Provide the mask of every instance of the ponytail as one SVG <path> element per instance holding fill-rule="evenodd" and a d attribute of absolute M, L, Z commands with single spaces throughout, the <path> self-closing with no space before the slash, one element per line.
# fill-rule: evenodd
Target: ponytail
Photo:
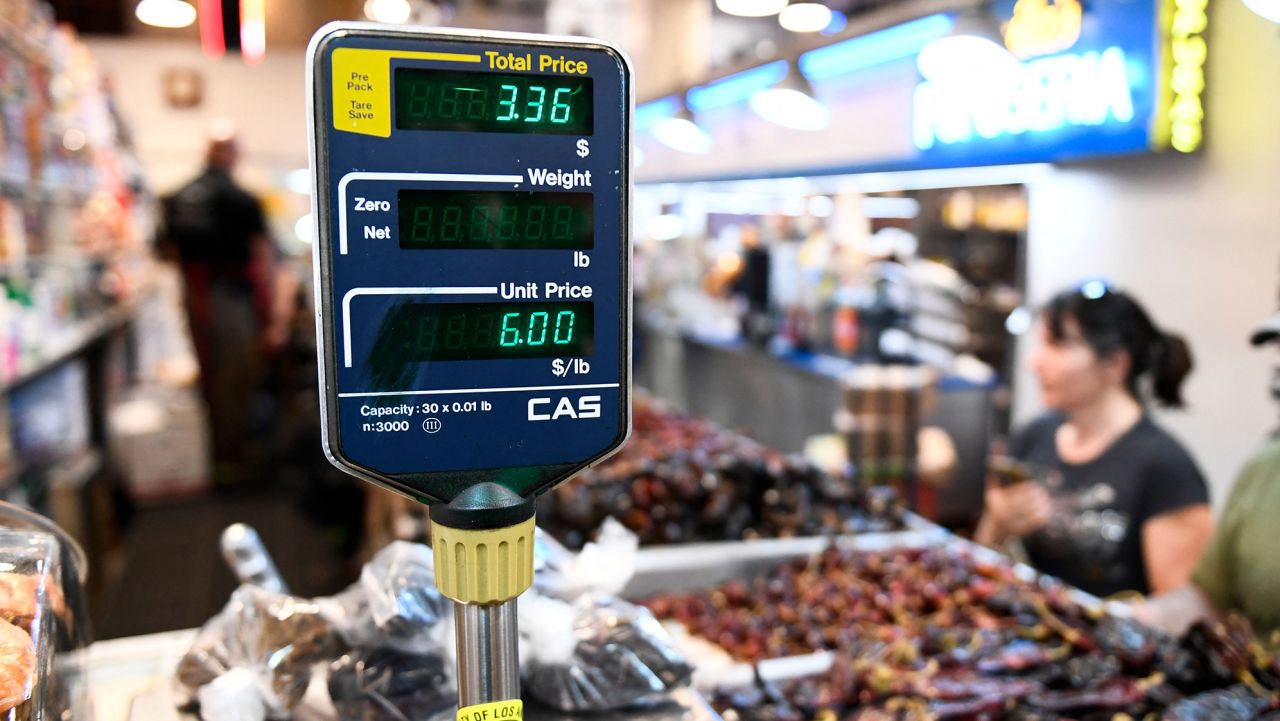
<path fill-rule="evenodd" d="M 1152 389 L 1155 399 L 1167 408 L 1181 408 L 1185 406 L 1181 391 L 1181 386 L 1194 367 L 1193 359 L 1189 346 L 1183 338 L 1177 335 L 1161 333 L 1153 344 L 1153 351 L 1151 361 Z"/>

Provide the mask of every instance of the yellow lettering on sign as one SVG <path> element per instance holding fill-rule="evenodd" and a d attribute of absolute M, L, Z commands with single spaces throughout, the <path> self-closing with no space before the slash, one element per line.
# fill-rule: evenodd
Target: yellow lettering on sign
<path fill-rule="evenodd" d="M 467 63 L 479 63 L 482 58 L 478 55 L 355 48 L 336 48 L 331 56 L 333 126 L 335 130 L 388 138 L 391 133 L 391 99 L 390 60 L 395 58 Z"/>
<path fill-rule="evenodd" d="M 1083 11 L 1080 0 L 1017 0 L 1013 13 L 1004 33 L 1005 46 L 1017 57 L 1026 58 L 1060 52 L 1072 48 L 1080 37 Z"/>

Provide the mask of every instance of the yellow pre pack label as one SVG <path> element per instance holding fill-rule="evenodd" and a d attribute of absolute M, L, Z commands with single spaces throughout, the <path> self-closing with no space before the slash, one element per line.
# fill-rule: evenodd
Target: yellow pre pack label
<path fill-rule="evenodd" d="M 333 127 L 337 130 L 381 137 L 390 137 L 392 124 L 391 111 L 391 83 L 390 62 L 392 58 L 428 60 L 474 64 L 481 63 L 481 55 L 468 54 L 352 48 L 337 48 L 332 52 L 332 87 Z"/>
<path fill-rule="evenodd" d="M 456 721 L 523 721 L 523 702 L 518 699 L 513 700 L 506 700 L 474 705 L 461 708 L 457 711 Z"/>

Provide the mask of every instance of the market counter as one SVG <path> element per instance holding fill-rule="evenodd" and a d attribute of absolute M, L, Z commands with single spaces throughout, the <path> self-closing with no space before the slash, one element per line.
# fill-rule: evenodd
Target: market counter
<path fill-rule="evenodd" d="M 842 403 L 841 377 L 859 365 L 847 359 L 808 353 L 777 354 L 742 342 L 706 338 L 636 322 L 634 330 L 636 350 L 634 383 L 692 415 L 706 417 L 728 428 L 739 429 L 765 445 L 787 452 L 801 452 L 809 438 L 835 432 L 833 417 Z M 949 486 L 939 494 L 937 519 L 950 526 L 974 524 L 981 512 L 985 463 L 995 411 L 994 384 L 981 385 L 958 378 L 943 377 L 936 406 L 923 421 L 948 433 L 957 453 L 957 469 Z"/>

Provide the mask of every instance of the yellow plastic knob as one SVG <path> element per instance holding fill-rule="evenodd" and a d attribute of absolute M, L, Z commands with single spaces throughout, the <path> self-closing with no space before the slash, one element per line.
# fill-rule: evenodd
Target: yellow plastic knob
<path fill-rule="evenodd" d="M 436 584 L 441 593 L 454 601 L 476 604 L 493 604 L 515 599 L 532 585 L 535 521 L 532 517 L 516 525 L 498 529 L 464 530 L 447 527 L 432 521 L 432 541 Z"/>

